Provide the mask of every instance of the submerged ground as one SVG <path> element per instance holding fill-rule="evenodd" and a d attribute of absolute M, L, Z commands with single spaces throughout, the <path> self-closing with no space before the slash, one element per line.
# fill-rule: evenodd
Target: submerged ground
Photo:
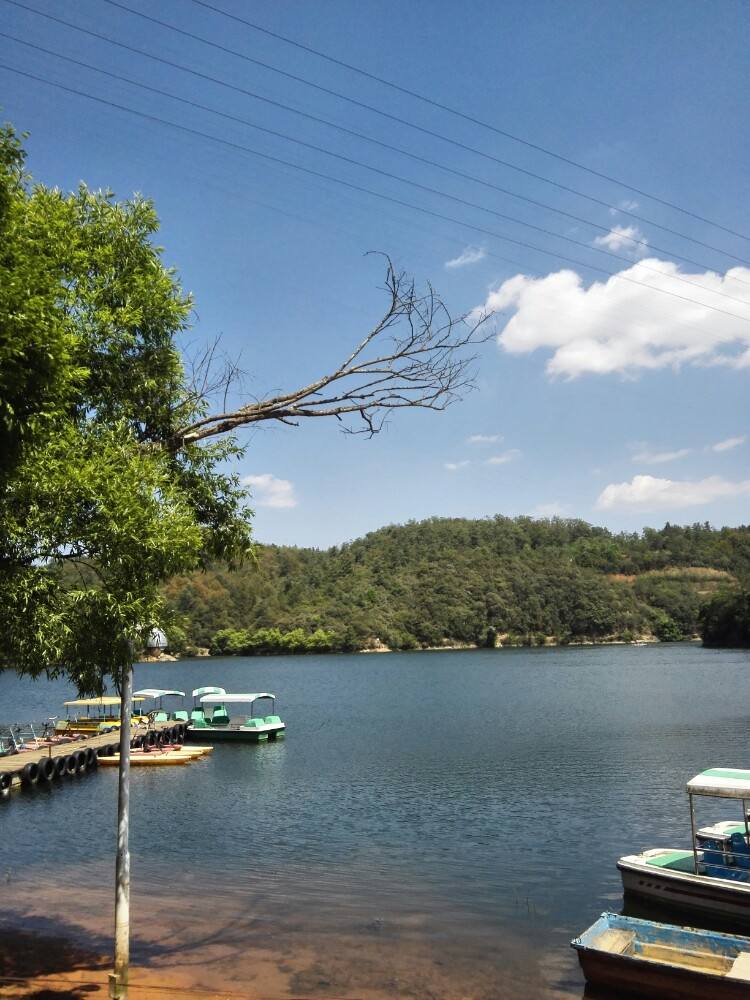
<path fill-rule="evenodd" d="M 709 765 L 750 766 L 746 739 L 750 654 L 665 645 L 654 647 L 610 647 L 195 661 L 138 666 L 135 685 L 189 688 L 218 683 L 230 690 L 275 690 L 289 732 L 283 744 L 221 747 L 191 767 L 133 773 L 133 979 L 153 985 L 260 996 L 477 998 L 580 997 L 584 988 L 568 941 L 607 908 L 621 908 L 617 855 L 647 846 L 688 846 L 689 830 L 683 782 Z M 84 968 L 103 981 L 110 951 L 116 774 L 105 770 L 51 791 L 15 796 L 0 808 L 1 858 L 0 928 L 2 972 L 22 980 L 0 996 L 87 997 L 91 988 L 64 985 L 61 973 L 80 979 Z M 6 722 L 57 714 L 68 691 L 62 684 L 33 684 L 0 676 L 0 703 Z M 30 993 L 29 978 L 39 972 L 48 978 Z"/>

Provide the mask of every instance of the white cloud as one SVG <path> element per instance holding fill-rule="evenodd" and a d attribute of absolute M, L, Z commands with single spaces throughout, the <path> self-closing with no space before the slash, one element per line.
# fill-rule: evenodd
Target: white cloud
<path fill-rule="evenodd" d="M 521 451 L 518 449 L 511 449 L 503 453 L 489 458 L 485 460 L 484 464 L 489 465 L 503 465 L 512 461 L 521 455 Z"/>
<path fill-rule="evenodd" d="M 250 487 L 252 497 L 255 504 L 261 507 L 284 508 L 291 508 L 297 506 L 298 501 L 294 493 L 294 486 L 292 482 L 287 480 L 278 478 L 269 473 L 254 475 L 249 475 L 243 478 L 242 483 Z"/>
<path fill-rule="evenodd" d="M 723 452 L 731 450 L 741 445 L 745 442 L 746 438 L 745 436 L 737 436 L 735 437 L 731 437 L 722 441 L 718 442 L 711 446 L 711 450 L 718 452 Z"/>
<path fill-rule="evenodd" d="M 634 225 L 614 226 L 607 234 L 594 238 L 593 245 L 603 248 L 612 252 L 626 251 L 634 256 L 643 256 L 647 251 L 647 241 L 643 233 Z"/>
<path fill-rule="evenodd" d="M 489 435 L 485 434 L 474 434 L 467 437 L 467 442 L 472 445 L 479 445 L 496 443 L 502 440 L 502 435 L 498 434 Z"/>
<path fill-rule="evenodd" d="M 670 451 L 653 451 L 645 446 L 633 454 L 632 458 L 634 462 L 641 462 L 647 464 L 661 464 L 677 460 L 692 454 L 692 449 L 688 448 L 684 448 Z"/>
<path fill-rule="evenodd" d="M 611 215 L 617 215 L 618 211 L 633 212 L 639 208 L 639 204 L 637 201 L 625 199 L 619 203 L 617 208 L 613 207 L 609 210 Z"/>
<path fill-rule="evenodd" d="M 483 247 L 469 246 L 463 250 L 459 256 L 445 262 L 444 267 L 450 269 L 456 269 L 472 265 L 479 262 L 486 257 L 486 251 Z"/>
<path fill-rule="evenodd" d="M 712 271 L 689 276 L 694 288 L 676 284 L 671 277 L 681 273 L 676 263 L 649 258 L 647 271 L 638 263 L 618 273 L 623 280 L 614 277 L 585 287 L 580 276 L 572 270 L 564 270 L 539 278 L 518 274 L 491 291 L 479 312 L 497 313 L 511 309 L 515 312 L 498 335 L 499 346 L 511 353 L 522 354 L 541 349 L 551 352 L 546 371 L 553 376 L 575 377 L 585 373 L 627 373 L 688 365 L 725 365 L 735 368 L 750 368 L 750 323 L 711 308 L 728 304 L 710 293 L 729 288 L 734 277 L 750 282 L 750 268 L 734 267 L 724 277 Z M 750 306 L 732 302 L 730 311 L 750 320 Z M 670 291 L 673 295 L 659 294 L 646 285 Z M 674 294 L 694 300 L 675 298 Z"/>
<path fill-rule="evenodd" d="M 629 482 L 608 484 L 596 501 L 596 507 L 601 510 L 626 507 L 643 510 L 672 509 L 707 504 L 719 499 L 750 494 L 750 480 L 731 481 L 715 476 L 696 481 L 677 481 L 638 474 Z"/>
<path fill-rule="evenodd" d="M 448 462 L 444 463 L 444 468 L 449 471 L 456 471 L 466 467 L 470 464 L 470 460 L 463 460 L 456 462 Z"/>
<path fill-rule="evenodd" d="M 532 516 L 544 518 L 564 517 L 568 515 L 565 507 L 557 501 L 552 501 L 554 502 L 539 504 L 532 511 Z"/>

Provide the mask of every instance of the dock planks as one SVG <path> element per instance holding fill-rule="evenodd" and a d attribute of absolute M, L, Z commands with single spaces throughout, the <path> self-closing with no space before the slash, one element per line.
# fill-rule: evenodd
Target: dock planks
<path fill-rule="evenodd" d="M 0 757 L 0 773 L 10 773 L 15 782 L 20 782 L 20 776 L 22 771 L 28 763 L 37 763 L 48 757 L 53 759 L 91 748 L 96 752 L 101 748 L 119 741 L 119 731 L 111 732 L 70 741 L 52 746 L 11 755 Z M 184 726 L 184 723 L 171 721 L 152 724 L 151 729 L 157 732 L 171 729 L 175 726 Z M 132 738 L 145 735 L 148 729 L 144 724 L 132 729 Z"/>

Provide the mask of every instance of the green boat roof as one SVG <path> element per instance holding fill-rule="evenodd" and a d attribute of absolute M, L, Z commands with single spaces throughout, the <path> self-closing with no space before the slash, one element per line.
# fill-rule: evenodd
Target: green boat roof
<path fill-rule="evenodd" d="M 744 799 L 750 799 L 750 771 L 730 768 L 712 768 L 700 773 L 689 781 L 686 787 L 689 794 Z"/>

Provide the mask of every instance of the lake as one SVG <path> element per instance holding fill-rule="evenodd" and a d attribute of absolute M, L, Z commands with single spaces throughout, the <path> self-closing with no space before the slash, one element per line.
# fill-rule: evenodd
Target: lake
<path fill-rule="evenodd" d="M 685 644 L 297 657 L 206 659 L 136 666 L 135 685 L 190 689 L 214 683 L 232 691 L 273 690 L 288 731 L 285 740 L 265 745 L 223 746 L 189 767 L 132 772 L 133 962 L 162 983 L 275 996 L 461 999 L 582 997 L 584 985 L 568 941 L 605 910 L 622 908 L 617 856 L 649 846 L 689 846 L 689 820 L 684 784 L 694 773 L 711 766 L 749 767 L 750 653 Z M 53 790 L 19 794 L 0 805 L 0 920 L 6 934 L 26 929 L 40 936 L 38 954 L 65 955 L 71 969 L 95 958 L 106 967 L 112 925 L 116 772 L 104 768 Z M 71 691 L 63 682 L 31 682 L 0 674 L 0 720 L 12 722 L 58 714 Z"/>

